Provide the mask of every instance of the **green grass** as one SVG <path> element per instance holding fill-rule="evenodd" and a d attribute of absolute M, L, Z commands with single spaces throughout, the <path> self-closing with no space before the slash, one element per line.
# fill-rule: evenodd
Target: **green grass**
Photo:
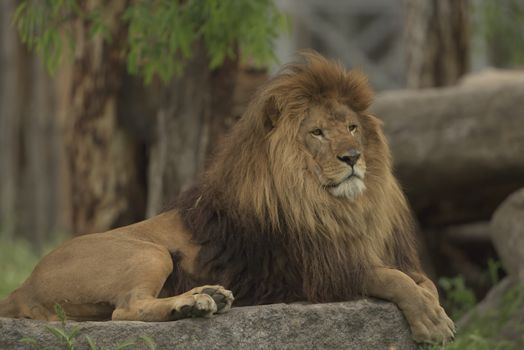
<path fill-rule="evenodd" d="M 460 329 L 453 342 L 449 344 L 434 344 L 424 348 L 427 350 L 519 350 L 524 348 L 524 324 L 510 324 L 512 318 L 517 310 L 523 310 L 524 306 L 524 283 L 513 287 L 506 292 L 496 306 L 488 312 L 484 314 L 473 314 L 468 324 L 462 329 Z M 451 315 L 460 316 L 474 307 L 472 303 L 472 292 L 465 286 L 461 277 L 456 277 L 449 279 L 445 279 L 439 284 L 443 285 L 445 291 L 444 302 L 445 305 L 454 305 L 454 309 L 447 310 Z M 514 327 L 520 327 L 514 329 L 520 329 L 521 338 L 513 342 L 499 339 L 498 336 L 502 329 L 509 326 Z M 488 273 L 493 274 L 492 267 Z M 493 278 L 494 282 L 498 281 L 498 278 Z M 459 318 L 454 318 L 456 322 Z"/>
<path fill-rule="evenodd" d="M 460 275 L 452 278 L 441 278 L 439 281 L 439 285 L 443 290 L 445 297 L 443 300 L 443 306 L 453 320 L 458 320 L 470 310 L 474 307 L 477 301 L 474 293 L 470 288 L 466 287 L 464 280 Z"/>
<path fill-rule="evenodd" d="M 22 239 L 10 240 L 5 238 L 0 235 L 0 298 L 2 298 L 21 285 L 21 284 L 29 275 L 39 260 L 45 253 L 37 253 L 30 243 Z M 51 248 L 46 248 L 44 252 L 48 252 Z"/>

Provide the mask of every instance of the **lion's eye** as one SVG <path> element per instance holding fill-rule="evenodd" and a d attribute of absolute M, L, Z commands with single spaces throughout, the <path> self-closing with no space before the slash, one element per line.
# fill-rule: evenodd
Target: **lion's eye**
<path fill-rule="evenodd" d="M 348 129 L 353 135 L 355 133 L 357 129 L 357 125 L 353 124 L 349 126 Z"/>
<path fill-rule="evenodd" d="M 316 129 L 315 129 L 312 131 L 310 132 L 315 136 L 322 136 L 323 134 L 322 130 L 318 128 Z"/>

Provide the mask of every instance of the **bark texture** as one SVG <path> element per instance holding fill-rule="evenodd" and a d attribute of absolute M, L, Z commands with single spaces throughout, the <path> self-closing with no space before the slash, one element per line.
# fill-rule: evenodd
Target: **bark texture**
<path fill-rule="evenodd" d="M 406 0 L 407 11 L 406 26 L 406 47 L 408 54 L 407 79 L 407 87 L 412 88 L 440 87 L 455 84 L 461 76 L 468 72 L 470 39 L 469 26 L 469 0 Z"/>
<path fill-rule="evenodd" d="M 21 105 L 17 102 L 19 86 L 18 72 L 16 68 L 20 51 L 15 32 L 9 22 L 9 15 L 16 7 L 14 0 L 0 2 L 0 126 L 0 180 L 0 219 L 1 228 L 9 237 L 14 234 L 17 221 L 15 217 L 18 179 L 18 160 L 19 156 L 18 137 L 20 120 L 18 116 Z"/>
<path fill-rule="evenodd" d="M 129 134 L 118 125 L 117 97 L 125 70 L 125 64 L 123 58 L 123 46 L 125 42 L 126 28 L 122 27 L 120 21 L 113 21 L 112 40 L 109 44 L 98 37 L 88 41 L 88 23 L 79 19 L 75 28 L 77 34 L 75 59 L 72 66 L 69 114 L 66 119 L 66 135 L 68 150 L 68 162 L 71 180 L 72 212 L 73 230 L 78 234 L 97 232 L 139 220 L 142 215 L 136 214 L 144 211 L 136 207 L 143 206 L 144 189 L 140 185 L 139 171 L 136 167 L 141 163 L 137 159 L 139 151 Z M 118 1 L 113 4 L 111 15 L 115 17 L 120 15 L 126 5 L 126 1 Z"/>
<path fill-rule="evenodd" d="M 7 0 L 0 3 L 0 231 L 8 237 L 21 236 L 29 239 L 38 246 L 54 233 L 68 229 L 68 217 L 63 208 L 68 206 L 66 193 L 67 189 L 63 182 L 68 180 L 62 165 L 64 160 L 63 143 L 63 126 L 58 115 L 58 92 L 57 85 L 48 75 L 39 60 L 22 46 L 12 22 L 11 16 L 18 1 Z"/>
<path fill-rule="evenodd" d="M 187 63 L 182 75 L 173 79 L 163 91 L 162 105 L 157 114 L 153 144 L 149 154 L 150 160 L 148 179 L 148 196 L 147 215 L 152 216 L 160 212 L 171 204 L 180 191 L 185 189 L 195 180 L 195 176 L 204 169 L 207 156 L 213 153 L 214 147 L 229 125 L 228 121 L 231 116 L 234 89 L 238 70 L 236 61 L 227 62 L 221 67 L 213 71 L 209 69 L 209 61 L 202 47 L 197 47 L 193 54 L 193 58 Z"/>

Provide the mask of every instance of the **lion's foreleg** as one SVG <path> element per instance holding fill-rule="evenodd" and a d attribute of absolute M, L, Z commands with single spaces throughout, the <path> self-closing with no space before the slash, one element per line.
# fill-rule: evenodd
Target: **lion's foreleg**
<path fill-rule="evenodd" d="M 416 283 L 413 279 L 404 273 L 398 270 L 389 268 L 375 268 L 370 274 L 365 283 L 366 291 L 368 295 L 395 302 L 402 311 L 411 328 L 412 334 L 415 340 L 420 342 L 448 340 L 452 338 L 454 334 L 454 326 L 453 322 L 446 314 L 444 310 L 439 304 L 438 299 L 432 291 L 428 290 L 428 284 L 420 285 Z"/>
<path fill-rule="evenodd" d="M 411 272 L 406 274 L 414 280 L 416 284 L 430 292 L 438 301 L 439 297 L 438 291 L 435 285 L 427 276 L 422 273 L 416 272 Z"/>
<path fill-rule="evenodd" d="M 208 317 L 213 314 L 226 312 L 230 309 L 234 299 L 232 293 L 219 285 L 198 287 L 180 295 L 168 298 L 163 298 L 159 299 L 143 293 L 138 289 L 130 293 L 126 301 L 117 307 L 114 311 L 112 317 L 113 320 L 164 321 L 168 321 L 191 317 Z"/>

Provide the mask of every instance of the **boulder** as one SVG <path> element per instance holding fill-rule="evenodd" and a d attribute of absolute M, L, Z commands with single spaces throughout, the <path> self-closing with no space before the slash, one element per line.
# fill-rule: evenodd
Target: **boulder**
<path fill-rule="evenodd" d="M 505 342 L 516 348 L 524 348 L 524 339 L 522 335 L 524 330 L 524 187 L 509 196 L 496 210 L 491 221 L 489 231 L 492 241 L 506 271 L 509 275 L 491 289 L 484 299 L 462 318 L 458 323 L 459 330 L 467 333 L 470 328 L 485 337 L 493 339 L 498 342 Z"/>
<path fill-rule="evenodd" d="M 411 339 L 409 328 L 400 311 L 394 304 L 377 300 L 364 299 L 351 302 L 319 304 L 279 304 L 262 306 L 234 308 L 228 313 L 208 319 L 189 319 L 172 322 L 155 323 L 133 322 L 67 322 L 66 328 L 79 327 L 79 334 L 76 338 L 76 350 L 89 349 L 84 336 L 88 335 L 101 348 L 113 348 L 118 344 L 128 340 L 135 341 L 137 349 L 147 349 L 146 344 L 138 337 L 146 336 L 154 341 L 157 349 L 386 349 L 390 348 L 403 349 L 416 349 L 416 345 Z M 47 347 L 64 347 L 45 327 L 50 323 L 29 320 L 0 318 L 0 349 L 30 349 L 19 342 L 21 338 L 28 337 Z M 52 326 L 61 327 L 60 323 L 52 322 Z"/>
<path fill-rule="evenodd" d="M 499 282 L 475 308 L 462 317 L 457 324 L 459 332 L 459 336 L 469 335 L 472 337 L 481 337 L 489 341 L 494 344 L 482 344 L 486 348 L 494 348 L 494 345 L 506 344 L 504 348 L 511 349 L 524 349 L 524 337 L 522 336 L 524 329 L 524 281 L 514 276 L 509 276 Z"/>
<path fill-rule="evenodd" d="M 384 121 L 384 128 L 393 153 L 395 170 L 422 224 L 426 226 L 455 224 L 489 219 L 496 208 L 508 194 L 524 186 L 524 72 L 518 71 L 509 73 L 492 72 L 468 78 L 464 84 L 452 87 L 436 89 L 391 91 L 380 94 L 372 107 L 372 113 Z"/>
<path fill-rule="evenodd" d="M 524 279 L 524 187 L 518 191 L 512 194 L 502 203 L 493 216 L 491 224 L 491 235 L 493 243 L 505 269 L 508 274 L 519 278 Z"/>

